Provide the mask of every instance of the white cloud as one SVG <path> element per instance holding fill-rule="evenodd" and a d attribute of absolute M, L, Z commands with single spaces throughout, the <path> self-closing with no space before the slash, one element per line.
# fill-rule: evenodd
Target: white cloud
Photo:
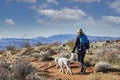
<path fill-rule="evenodd" d="M 120 0 L 115 0 L 114 2 L 109 4 L 111 8 L 116 9 L 114 10 L 118 13 L 120 13 Z"/>
<path fill-rule="evenodd" d="M 120 17 L 118 16 L 102 16 L 102 20 L 101 21 L 108 24 L 120 25 Z"/>
<path fill-rule="evenodd" d="M 32 3 L 36 3 L 38 1 L 36 0 L 17 0 L 17 2 L 25 2 Z"/>
<path fill-rule="evenodd" d="M 75 9 L 63 8 L 65 9 L 57 10 L 48 9 L 42 10 L 37 10 L 39 15 L 41 15 L 49 19 L 49 20 L 61 22 L 64 21 L 62 22 L 67 21 L 76 21 L 81 19 L 85 16 L 86 16 L 85 12 L 84 12 L 80 9 Z"/>
<path fill-rule="evenodd" d="M 30 9 L 35 10 L 44 9 L 49 8 L 50 5 L 47 3 L 43 3 L 41 4 L 35 4 L 29 7 Z"/>
<path fill-rule="evenodd" d="M 73 0 L 71 1 L 78 2 L 82 2 L 80 3 L 87 2 L 85 3 L 97 2 L 102 1 L 100 0 Z"/>
<path fill-rule="evenodd" d="M 53 3 L 57 5 L 59 3 L 55 0 L 47 0 L 48 3 Z"/>
<path fill-rule="evenodd" d="M 4 22 L 6 23 L 4 24 L 10 25 L 14 25 L 15 24 L 14 20 L 10 19 L 6 19 Z"/>
<path fill-rule="evenodd" d="M 40 24 L 43 24 L 45 21 L 42 19 L 38 19 L 40 18 L 36 19 L 36 22 Z"/>
<path fill-rule="evenodd" d="M 6 0 L 6 3 L 9 3 L 13 1 L 20 2 L 32 3 L 32 4 L 37 2 L 37 0 Z"/>
<path fill-rule="evenodd" d="M 35 10 L 41 9 L 45 9 L 50 8 L 52 4 L 58 5 L 58 2 L 55 0 L 46 0 L 45 2 L 32 5 L 31 7 L 30 5 L 30 9 Z"/>
<path fill-rule="evenodd" d="M 111 16 L 113 17 L 108 16 L 104 16 L 100 19 L 95 19 L 92 17 L 88 17 L 83 20 L 79 22 L 74 25 L 76 29 L 77 31 L 77 29 L 78 28 L 81 27 L 79 28 L 83 28 L 84 32 L 88 35 L 101 36 L 120 36 L 119 34 L 120 26 L 119 28 L 120 23 L 119 20 L 120 22 L 120 17 Z M 76 28 L 76 26 L 79 26 L 77 28 Z M 118 21 L 116 24 L 117 19 Z M 112 20 L 109 20 L 110 19 Z"/>

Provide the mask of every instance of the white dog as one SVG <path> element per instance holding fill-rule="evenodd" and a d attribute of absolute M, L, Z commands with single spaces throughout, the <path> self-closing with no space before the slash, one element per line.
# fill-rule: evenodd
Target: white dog
<path fill-rule="evenodd" d="M 55 62 L 58 63 L 58 64 L 60 68 L 60 73 L 62 71 L 63 74 L 64 72 L 63 65 L 65 65 L 67 69 L 67 70 L 66 74 L 71 73 L 69 74 L 73 74 L 70 66 L 70 61 L 74 58 L 74 54 L 73 53 L 69 53 L 71 54 L 71 57 L 69 59 L 61 57 L 57 57 L 55 58 Z"/>

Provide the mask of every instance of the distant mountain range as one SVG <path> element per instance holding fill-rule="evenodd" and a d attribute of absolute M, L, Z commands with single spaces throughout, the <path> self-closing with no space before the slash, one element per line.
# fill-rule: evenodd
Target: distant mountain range
<path fill-rule="evenodd" d="M 60 35 L 56 35 L 48 37 L 38 37 L 29 39 L 19 38 L 1 38 L 0 41 L 0 48 L 1 50 L 6 48 L 6 46 L 16 46 L 14 47 L 22 48 L 23 46 L 26 41 L 28 42 L 33 46 L 37 44 L 38 43 L 46 44 L 50 44 L 53 43 L 58 42 L 62 44 L 63 44 L 69 41 L 75 40 L 76 35 L 74 34 L 58 34 Z M 88 36 L 88 37 L 91 43 L 92 42 L 100 41 L 113 40 L 120 40 L 120 37 L 107 37 L 93 36 Z"/>

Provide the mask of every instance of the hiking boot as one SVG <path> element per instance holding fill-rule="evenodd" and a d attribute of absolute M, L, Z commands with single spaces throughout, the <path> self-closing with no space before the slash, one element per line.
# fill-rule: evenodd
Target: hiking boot
<path fill-rule="evenodd" d="M 86 66 L 84 66 L 83 73 L 87 72 L 86 71 Z"/>
<path fill-rule="evenodd" d="M 78 73 L 82 74 L 85 72 L 81 71 Z"/>

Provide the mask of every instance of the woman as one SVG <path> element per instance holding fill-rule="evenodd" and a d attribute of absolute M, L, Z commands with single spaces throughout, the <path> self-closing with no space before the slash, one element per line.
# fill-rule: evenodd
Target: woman
<path fill-rule="evenodd" d="M 80 73 L 84 73 L 86 69 L 86 66 L 84 64 L 84 58 L 86 53 L 86 49 L 84 45 L 82 45 L 81 38 L 84 37 L 87 39 L 87 37 L 84 33 L 82 29 L 78 29 L 77 31 L 77 35 L 78 34 L 76 38 L 75 45 L 72 51 L 74 54 L 74 52 L 77 47 L 78 60 L 78 61 L 82 67 Z"/>

